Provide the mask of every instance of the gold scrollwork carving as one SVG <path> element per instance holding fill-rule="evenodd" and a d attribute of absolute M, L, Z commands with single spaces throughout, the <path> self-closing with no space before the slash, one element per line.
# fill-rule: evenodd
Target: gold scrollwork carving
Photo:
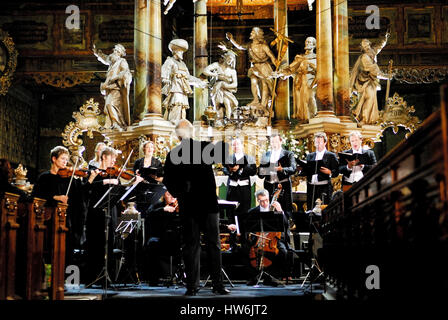
<path fill-rule="evenodd" d="M 91 98 L 81 107 L 79 112 L 73 112 L 72 116 L 77 122 L 70 122 L 65 128 L 62 134 L 64 146 L 68 147 L 71 153 L 71 160 L 74 164 L 78 158 L 78 165 L 84 166 L 87 164 L 83 158 L 82 154 L 85 149 L 83 145 L 83 140 L 79 137 L 84 132 L 86 132 L 89 138 L 93 138 L 93 131 L 101 133 L 105 130 L 100 124 L 98 116 L 102 113 L 99 108 L 99 104 Z M 109 138 L 105 137 L 105 141 Z"/>
<path fill-rule="evenodd" d="M 5 96 L 12 82 L 13 75 L 16 69 L 18 52 L 15 48 L 15 45 L 12 39 L 7 32 L 0 29 L 0 94 Z"/>
<path fill-rule="evenodd" d="M 33 73 L 32 76 L 36 82 L 40 84 L 42 83 L 53 86 L 53 87 L 64 88 L 72 87 L 84 83 L 90 83 L 90 82 L 94 76 L 94 72 L 39 72 L 37 73 Z"/>
<path fill-rule="evenodd" d="M 404 128 L 410 132 L 405 133 L 407 139 L 419 126 L 421 122 L 419 118 L 410 114 L 415 112 L 414 106 L 408 106 L 406 101 L 396 93 L 392 97 L 388 98 L 386 106 L 384 110 L 380 111 L 380 115 L 381 131 L 378 137 L 382 137 L 385 129 L 391 127 L 394 133 L 397 134 L 400 126 Z"/>

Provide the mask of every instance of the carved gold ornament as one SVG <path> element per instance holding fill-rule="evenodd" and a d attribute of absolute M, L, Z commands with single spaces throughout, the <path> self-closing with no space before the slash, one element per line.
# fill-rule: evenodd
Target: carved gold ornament
<path fill-rule="evenodd" d="M 413 106 L 408 106 L 406 101 L 396 93 L 392 97 L 388 99 L 386 106 L 384 110 L 380 111 L 380 117 L 379 121 L 381 124 L 381 131 L 378 137 L 382 137 L 385 129 L 391 127 L 394 133 L 397 134 L 400 126 L 404 128 L 410 132 L 405 133 L 407 139 L 419 126 L 421 122 L 418 117 L 412 116 L 410 115 L 416 111 Z"/>
<path fill-rule="evenodd" d="M 18 52 L 15 48 L 14 42 L 7 32 L 0 29 L 0 95 L 6 95 L 10 86 L 12 81 L 13 75 L 16 69 Z"/>
<path fill-rule="evenodd" d="M 35 81 L 39 84 L 43 83 L 44 84 L 50 85 L 54 87 L 63 88 L 73 87 L 73 86 L 84 83 L 90 83 L 94 76 L 94 72 L 40 72 L 34 73 L 32 75 Z"/>
<path fill-rule="evenodd" d="M 83 140 L 79 136 L 86 132 L 89 138 L 93 138 L 93 132 L 96 131 L 101 133 L 104 129 L 100 124 L 98 120 L 101 110 L 99 109 L 99 105 L 92 97 L 81 107 L 79 112 L 73 112 L 72 116 L 77 122 L 70 122 L 65 128 L 62 134 L 64 146 L 68 147 L 72 155 L 71 160 L 74 164 L 78 158 L 78 165 L 85 166 L 86 164 L 82 156 L 82 154 L 85 149 L 83 145 Z"/>

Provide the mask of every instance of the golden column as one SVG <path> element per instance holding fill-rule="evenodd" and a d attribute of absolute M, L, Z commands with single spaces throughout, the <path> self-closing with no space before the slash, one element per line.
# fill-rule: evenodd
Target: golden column
<path fill-rule="evenodd" d="M 162 37 L 161 14 L 161 0 L 147 0 L 148 6 L 149 7 L 147 19 L 149 19 L 148 35 L 148 47 L 149 51 L 148 55 L 147 66 L 148 73 L 147 80 L 147 84 L 148 88 L 147 93 L 147 101 L 145 118 L 161 118 L 162 107 L 161 86 L 162 47 Z"/>
<path fill-rule="evenodd" d="M 331 1 L 332 0 L 317 0 L 316 13 L 316 35 L 317 45 L 316 49 L 317 61 L 317 85 L 316 100 L 318 113 L 318 117 L 334 116 L 333 81 L 332 45 Z"/>
<path fill-rule="evenodd" d="M 149 23 L 148 18 L 148 0 L 136 0 L 134 10 L 134 57 L 135 63 L 134 86 L 134 100 L 133 119 L 141 119 L 144 115 L 146 111 L 147 87 L 147 60 L 149 48 L 148 43 L 148 27 Z"/>
<path fill-rule="evenodd" d="M 288 79 L 284 80 L 278 79 L 276 91 L 277 95 L 275 99 L 275 115 L 277 120 L 277 124 L 282 125 L 289 125 L 290 113 L 289 83 Z M 287 37 L 288 35 L 287 5 L 287 0 L 275 0 L 274 5 L 274 30 L 279 33 Z M 289 50 L 286 50 L 281 63 L 289 64 Z M 279 45 L 277 45 L 277 52 L 281 49 Z M 284 45 L 288 45 L 288 43 L 284 43 Z"/>
<path fill-rule="evenodd" d="M 349 47 L 348 24 L 348 17 L 347 0 L 335 0 L 334 9 L 334 42 L 333 44 L 334 52 L 335 72 L 334 77 L 335 105 L 336 115 L 345 121 L 350 121 L 350 108 L 349 81 Z"/>
<path fill-rule="evenodd" d="M 194 4 L 195 11 L 194 34 L 194 68 L 193 75 L 199 78 L 204 68 L 208 65 L 207 38 L 207 5 L 206 7 L 207 0 L 199 0 Z M 200 120 L 200 118 L 208 105 L 208 88 L 203 89 L 194 87 L 194 121 Z"/>

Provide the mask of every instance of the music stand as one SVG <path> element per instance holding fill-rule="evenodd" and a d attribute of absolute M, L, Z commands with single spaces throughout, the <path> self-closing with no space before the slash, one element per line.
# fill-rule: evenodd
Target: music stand
<path fill-rule="evenodd" d="M 260 238 L 264 241 L 263 232 L 284 232 L 283 214 L 270 211 L 264 212 L 252 213 L 247 216 L 244 221 L 245 231 Z M 257 275 L 257 281 L 255 285 L 258 285 L 263 275 L 265 274 L 271 278 L 278 281 L 279 280 L 268 273 L 264 270 L 264 250 L 260 250 L 262 251 L 261 258 L 257 264 L 258 265 L 259 275 Z M 262 235 L 260 236 L 255 233 L 260 232 Z"/>
<path fill-rule="evenodd" d="M 235 201 L 231 201 L 220 199 L 218 199 L 218 205 L 220 213 L 220 214 L 226 210 L 231 210 L 233 213 L 239 205 L 239 202 Z M 232 287 L 234 287 L 234 285 L 225 271 L 223 267 L 221 267 L 221 270 L 231 286 Z M 205 282 L 201 287 L 205 287 L 208 282 L 210 278 L 210 274 L 209 274 Z M 238 221 L 236 218 L 236 223 L 238 231 L 239 229 L 238 225 Z"/>
<path fill-rule="evenodd" d="M 115 281 L 117 281 L 119 277 L 121 270 L 122 266 L 126 264 L 127 265 L 128 275 L 134 283 L 139 284 L 140 282 L 138 270 L 136 270 L 137 261 L 136 263 L 137 247 L 138 240 L 137 237 L 137 232 L 133 232 L 135 228 L 139 230 L 142 224 L 140 213 L 132 214 L 128 213 L 126 214 L 122 214 L 119 219 L 119 223 L 115 230 L 116 233 L 120 233 L 122 241 L 122 248 L 121 252 L 122 254 L 118 268 L 116 272 Z M 125 240 L 131 233 L 134 237 L 133 256 L 132 266 L 129 266 L 126 259 Z M 125 280 L 126 278 L 122 279 Z"/>
<path fill-rule="evenodd" d="M 110 184 L 109 187 L 105 193 L 98 201 L 93 208 L 98 208 L 103 210 L 105 214 L 105 224 L 104 228 L 105 236 L 105 247 L 104 262 L 104 266 L 102 270 L 94 281 L 87 285 L 86 288 L 89 287 L 103 278 L 104 278 L 104 297 L 107 293 L 108 280 L 111 284 L 112 288 L 114 288 L 110 277 L 108 271 L 108 252 L 109 227 L 110 217 L 111 219 L 110 211 L 111 207 L 115 206 L 126 191 L 126 187 L 121 185 L 114 185 Z"/>
<path fill-rule="evenodd" d="M 312 248 L 309 242 L 308 248 L 310 252 L 309 253 L 311 256 L 311 264 L 310 268 L 301 285 L 300 288 L 303 288 L 304 285 L 309 276 L 310 278 L 310 282 L 308 286 L 302 291 L 306 292 L 309 287 L 312 294 L 312 284 L 319 278 L 325 274 L 321 269 L 317 261 L 317 253 L 315 258 L 313 257 Z M 319 230 L 317 228 L 314 221 L 321 219 L 321 212 L 320 208 L 315 207 L 313 210 L 309 210 L 305 212 L 309 217 L 309 224 L 312 228 L 310 226 L 310 239 L 313 233 L 316 233 L 320 236 Z M 313 271 L 313 267 L 317 269 L 319 273 L 313 280 L 311 277 L 311 272 Z M 312 247 L 316 244 L 312 243 Z M 313 231 L 314 228 L 314 232 Z"/>

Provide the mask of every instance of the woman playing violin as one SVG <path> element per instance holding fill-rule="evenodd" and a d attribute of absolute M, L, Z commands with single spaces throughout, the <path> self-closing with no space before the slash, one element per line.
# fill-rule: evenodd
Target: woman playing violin
<path fill-rule="evenodd" d="M 81 239 L 83 238 L 85 217 L 87 209 L 86 200 L 84 196 L 84 181 L 81 179 L 73 179 L 71 184 L 69 171 L 67 165 L 69 158 L 69 153 L 68 149 L 62 146 L 57 146 L 51 150 L 50 155 L 51 165 L 50 170 L 43 172 L 38 178 L 33 188 L 32 196 L 46 200 L 45 206 L 50 207 L 55 207 L 59 201 L 68 205 L 66 222 L 68 229 L 66 248 L 66 261 L 69 265 L 73 256 L 73 249 L 81 248 Z M 66 175 L 60 175 L 65 171 Z"/>
<path fill-rule="evenodd" d="M 87 255 L 87 260 L 89 275 L 90 280 L 94 280 L 101 270 L 104 263 L 104 254 L 105 236 L 104 238 L 105 214 L 102 208 L 94 208 L 95 205 L 108 190 L 112 186 L 120 184 L 119 180 L 114 176 L 107 174 L 108 168 L 113 168 L 115 163 L 117 154 L 116 150 L 110 147 L 105 147 L 101 154 L 99 167 L 91 171 L 87 181 L 86 188 L 88 195 L 89 201 L 86 225 Z M 109 226 L 109 242 L 108 246 L 110 256 L 112 256 L 112 251 L 114 247 L 114 232 L 117 222 L 117 207 L 111 203 L 109 215 L 110 215 Z M 137 177 L 135 183 L 142 181 L 142 177 Z"/>
<path fill-rule="evenodd" d="M 43 172 L 38 178 L 33 188 L 32 196 L 47 200 L 45 206 L 55 207 L 58 201 L 68 205 L 68 197 L 66 193 L 69 183 L 68 179 L 65 179 L 58 175 L 58 170 L 66 168 L 69 157 L 69 153 L 68 149 L 62 146 L 57 146 L 50 151 L 51 166 L 50 170 Z"/>
<path fill-rule="evenodd" d="M 144 153 L 144 157 L 136 160 L 133 169 L 135 174 L 139 174 L 146 180 L 151 183 L 155 183 L 162 182 L 163 178 L 154 174 L 146 173 L 142 168 L 153 168 L 156 170 L 162 170 L 162 163 L 158 159 L 153 156 L 154 155 L 155 147 L 154 143 L 150 140 L 143 142 L 141 147 Z"/>

